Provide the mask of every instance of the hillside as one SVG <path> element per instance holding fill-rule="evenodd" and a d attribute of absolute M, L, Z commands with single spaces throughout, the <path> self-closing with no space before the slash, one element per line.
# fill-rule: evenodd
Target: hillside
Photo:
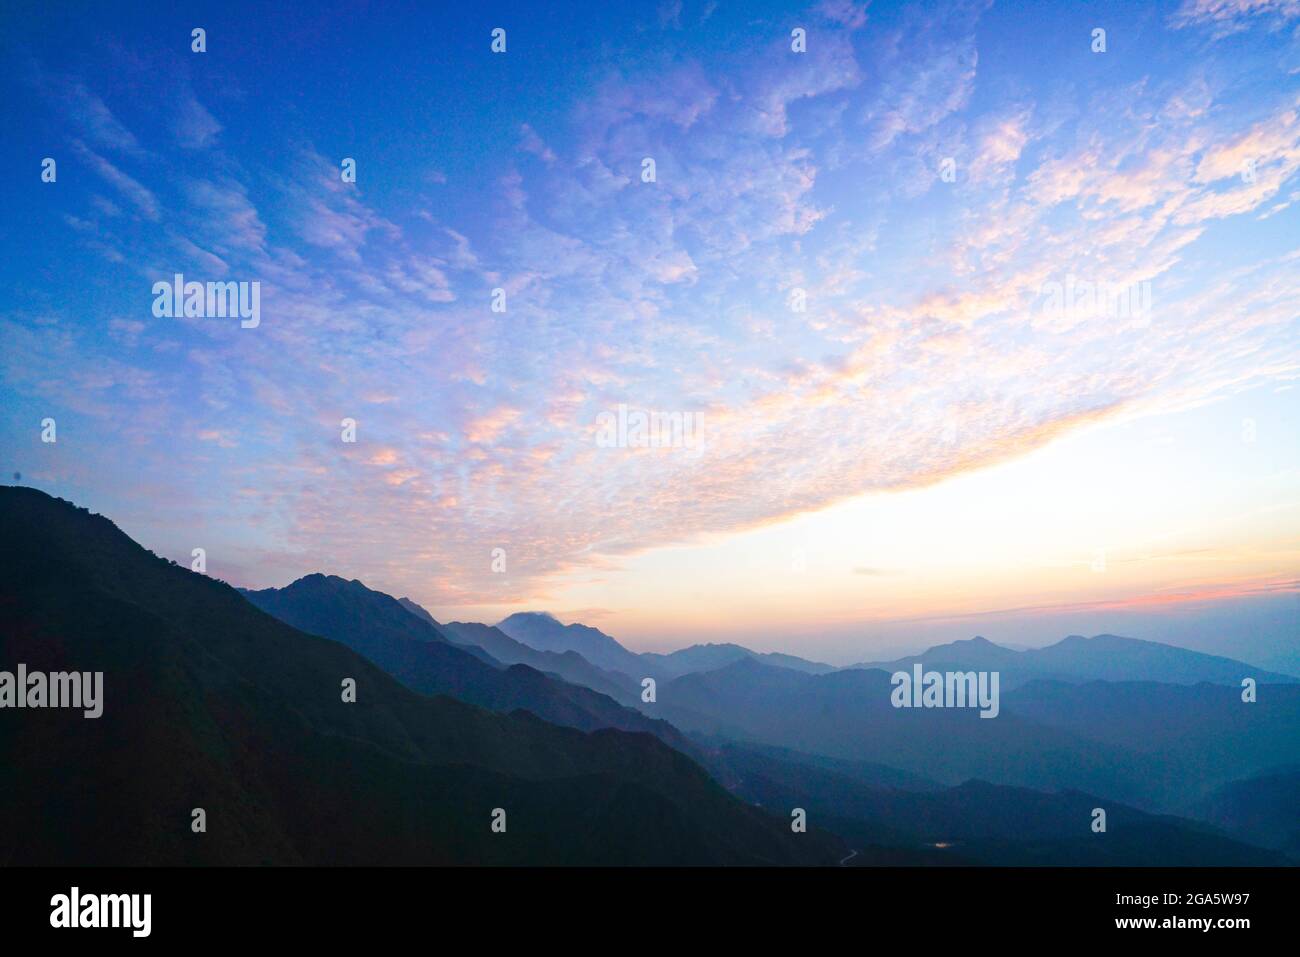
<path fill-rule="evenodd" d="M 340 643 L 304 634 L 263 613 L 228 586 L 157 557 L 138 546 L 106 519 L 31 489 L 5 487 L 0 499 L 0 668 L 103 671 L 105 711 L 96 721 L 67 710 L 0 710 L 0 864 L 101 864 L 813 863 L 830 862 L 842 848 L 818 834 L 792 835 L 787 823 L 729 797 L 695 763 L 650 735 L 604 730 L 589 734 L 553 725 L 527 714 L 497 714 L 453 699 L 416 694 Z M 491 834 L 489 816 L 495 806 L 508 809 L 508 833 Z M 191 832 L 191 808 L 207 810 L 207 833 Z M 341 702 L 341 681 L 356 680 L 357 702 Z"/>

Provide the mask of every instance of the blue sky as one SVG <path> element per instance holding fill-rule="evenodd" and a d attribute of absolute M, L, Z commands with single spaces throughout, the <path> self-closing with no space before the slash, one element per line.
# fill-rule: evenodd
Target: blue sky
<path fill-rule="evenodd" d="M 490 620 L 538 606 L 602 626 L 637 647 L 664 647 L 711 636 L 848 659 L 897 622 L 1025 608 L 1192 608 L 1205 599 L 1295 601 L 1300 539 L 1297 424 L 1300 198 L 1300 13 L 1295 3 L 1198 0 L 1165 4 L 857 4 L 833 0 L 805 7 L 755 3 L 581 4 L 539 16 L 535 3 L 430 10 L 427 4 L 319 4 L 309 12 L 220 3 L 184 13 L 146 3 L 57 17 L 7 10 L 3 51 L 5 182 L 0 273 L 4 472 L 110 515 L 139 541 L 180 561 L 203 546 L 211 573 L 241 585 L 272 586 L 321 569 L 416 598 L 442 617 Z M 180 272 L 193 281 L 259 281 L 262 323 L 154 317 L 152 284 Z M 619 408 L 700 417 L 702 441 L 689 448 L 605 448 L 596 438 L 599 417 Z M 1083 283 L 1139 291 L 1140 313 L 1054 304 L 1052 290 Z M 39 441 L 44 417 L 57 419 L 58 443 Z M 42 158 L 58 160 L 57 182 L 41 182 Z M 193 27 L 207 30 L 207 52 L 190 51 Z M 357 443 L 340 441 L 342 419 L 357 421 Z M 356 158 L 357 182 L 341 181 L 342 158 Z M 506 29 L 506 53 L 489 49 L 495 27 Z M 791 50 L 792 29 L 806 30 L 807 53 Z"/>

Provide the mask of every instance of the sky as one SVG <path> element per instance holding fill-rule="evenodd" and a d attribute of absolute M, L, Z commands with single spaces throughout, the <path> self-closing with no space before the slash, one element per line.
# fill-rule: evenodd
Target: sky
<path fill-rule="evenodd" d="M 417 600 L 441 620 L 492 620 L 534 608 L 598 626 L 639 651 L 726 640 L 844 663 L 974 634 L 1027 646 L 1110 630 L 1300 668 L 1300 5 L 1292 0 L 1182 0 L 1172 3 L 680 3 L 463 5 L 328 3 L 266 11 L 238 4 L 78 6 L 61 18 L 20 2 L 0 12 L 0 139 L 10 172 L 0 190 L 0 474 L 104 513 L 145 546 L 185 564 L 203 547 L 209 573 L 243 587 L 272 587 L 320 570 Z M 155 315 L 155 282 L 258 282 L 261 320 Z M 637 416 L 681 425 L 645 440 Z"/>

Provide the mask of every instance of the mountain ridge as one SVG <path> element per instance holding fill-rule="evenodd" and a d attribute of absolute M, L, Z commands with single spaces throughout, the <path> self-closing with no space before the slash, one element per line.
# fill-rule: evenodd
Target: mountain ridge
<path fill-rule="evenodd" d="M 338 641 L 305 634 L 264 613 L 231 586 L 147 552 L 106 518 L 32 489 L 3 487 L 0 498 L 0 667 L 23 661 L 33 669 L 103 671 L 104 715 L 92 721 L 58 709 L 0 710 L 0 863 L 11 865 L 605 863 L 692 864 L 832 863 L 843 845 L 814 830 L 796 840 L 783 822 L 726 794 L 694 761 L 648 734 L 605 729 L 589 733 L 550 724 L 526 712 L 496 713 L 444 696 L 419 696 Z M 489 830 L 490 811 L 509 808 L 509 836 Z M 206 833 L 191 830 L 193 808 L 207 812 Z M 355 681 L 355 703 L 341 699 L 340 679 Z"/>
<path fill-rule="evenodd" d="M 317 574 L 300 578 L 284 588 L 240 592 L 254 605 L 301 631 L 338 641 L 358 652 L 417 692 L 424 694 L 447 694 L 494 711 L 528 710 L 546 720 L 590 732 L 604 726 L 651 733 L 680 750 L 690 750 L 691 744 L 675 729 L 588 687 L 561 681 L 525 664 L 504 664 L 476 646 L 466 646 L 447 637 L 448 630 L 425 621 L 390 596 L 357 582 Z"/>
<path fill-rule="evenodd" d="M 981 669 L 1002 669 L 1004 689 L 1039 677 L 1065 681 L 1118 680 L 1152 680 L 1175 684 L 1193 684 L 1203 681 L 1225 684 L 1239 684 L 1244 677 L 1254 677 L 1258 683 L 1300 684 L 1300 678 L 1255 667 L 1244 662 L 1161 643 L 1103 633 L 1089 638 L 1074 634 L 1042 648 L 1019 650 L 1005 648 L 979 636 L 934 646 L 921 653 L 887 661 L 857 663 L 845 669 L 907 671 L 917 662 L 930 670 Z"/>

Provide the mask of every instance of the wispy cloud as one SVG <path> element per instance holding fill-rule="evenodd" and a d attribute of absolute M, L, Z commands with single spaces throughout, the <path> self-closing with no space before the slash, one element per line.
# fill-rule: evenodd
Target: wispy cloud
<path fill-rule="evenodd" d="M 197 487 L 240 488 L 239 496 L 214 495 L 208 514 L 273 534 L 284 554 L 438 603 L 490 602 L 542 593 L 566 575 L 650 548 L 764 526 L 871 491 L 912 489 L 1020 456 L 1089 425 L 1181 407 L 1297 375 L 1295 258 L 1279 239 L 1228 271 L 1216 233 L 1282 210 L 1300 168 L 1300 125 L 1294 93 L 1246 81 L 1272 59 L 1187 58 L 1160 74 L 1033 82 L 980 50 L 981 4 L 903 13 L 881 26 L 863 5 L 832 0 L 807 11 L 808 53 L 791 52 L 787 27 L 651 65 L 607 70 L 547 116 L 509 125 L 477 180 L 423 153 L 404 170 L 362 163 L 359 183 L 342 182 L 337 157 L 295 130 L 275 157 L 244 153 L 188 87 L 165 129 L 185 150 L 146 149 L 80 80 L 52 86 L 76 123 L 75 157 L 114 190 L 69 210 L 65 228 L 110 250 L 130 249 L 131 293 L 98 326 L 69 310 L 31 310 L 5 321 L 25 359 L 5 359 L 5 384 L 129 429 L 141 471 L 156 467 Z M 148 313 L 148 279 L 180 269 L 263 282 L 263 324 L 254 332 L 208 320 L 155 321 Z M 599 444 L 598 417 L 621 407 L 701 418 L 701 443 L 689 448 Z M 1051 312 L 1043 289 L 1072 279 L 1153 285 L 1155 310 L 1137 317 Z M 1185 4 L 1173 26 L 1292 16 L 1289 4 Z M 484 557 L 496 546 L 510 553 L 509 597 Z M 1181 53 L 1205 39 L 1181 28 L 1161 35 Z M 359 421 L 356 445 L 340 441 L 340 420 Z M 691 19 L 668 4 L 662 23 L 672 28 Z M 204 95 L 233 131 L 235 109 Z M 119 457 L 108 437 L 96 453 L 106 466 Z M 955 160 L 955 182 L 938 175 L 945 158 Z"/>

